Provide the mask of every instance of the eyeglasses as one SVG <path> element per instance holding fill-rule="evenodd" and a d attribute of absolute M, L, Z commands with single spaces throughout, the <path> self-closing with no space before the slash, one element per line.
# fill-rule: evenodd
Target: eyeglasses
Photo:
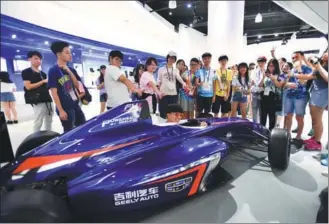
<path fill-rule="evenodd" d="M 199 64 L 193 63 L 189 64 L 192 66 L 197 66 Z"/>

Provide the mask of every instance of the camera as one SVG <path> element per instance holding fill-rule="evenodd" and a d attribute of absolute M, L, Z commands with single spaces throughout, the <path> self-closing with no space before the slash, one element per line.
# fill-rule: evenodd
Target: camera
<path fill-rule="evenodd" d="M 309 60 L 310 63 L 314 65 L 318 64 L 320 61 L 320 59 L 319 58 L 314 56 L 315 57 L 311 57 Z"/>

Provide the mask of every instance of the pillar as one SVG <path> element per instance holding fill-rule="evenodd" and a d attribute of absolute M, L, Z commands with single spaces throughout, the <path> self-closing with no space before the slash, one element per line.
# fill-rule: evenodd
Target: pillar
<path fill-rule="evenodd" d="M 235 64 L 241 62 L 244 58 L 244 39 L 243 35 L 244 17 L 244 13 L 245 1 L 208 1 L 208 32 L 207 43 L 208 51 L 213 54 L 212 64 L 213 68 L 218 66 L 218 56 L 225 54 L 229 57 L 229 65 Z"/>

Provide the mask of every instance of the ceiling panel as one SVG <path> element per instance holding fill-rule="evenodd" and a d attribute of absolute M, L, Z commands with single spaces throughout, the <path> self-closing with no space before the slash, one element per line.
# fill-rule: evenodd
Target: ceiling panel
<path fill-rule="evenodd" d="M 286 39 L 289 39 L 294 32 L 297 32 L 297 38 L 310 38 L 323 36 L 323 34 L 307 24 L 297 17 L 288 12 L 272 1 L 267 0 L 259 1 L 245 1 L 244 29 L 244 33 L 247 34 L 247 40 L 248 44 Z M 207 0 L 199 1 L 187 1 L 181 0 L 177 1 L 177 9 L 169 9 L 168 1 L 144 0 L 140 0 L 141 3 L 146 4 L 151 8 L 150 13 L 156 12 L 176 27 L 176 31 L 178 32 L 178 27 L 180 23 L 188 25 L 194 22 L 192 20 L 198 17 L 198 21 L 193 26 L 193 28 L 207 35 L 208 2 Z M 262 23 L 255 23 L 255 18 L 259 11 L 262 15 L 263 19 Z M 318 11 L 328 18 L 328 9 L 324 8 Z M 315 7 L 321 8 L 320 3 L 312 3 L 311 1 L 307 1 Z M 262 39 L 257 37 L 262 34 Z"/>

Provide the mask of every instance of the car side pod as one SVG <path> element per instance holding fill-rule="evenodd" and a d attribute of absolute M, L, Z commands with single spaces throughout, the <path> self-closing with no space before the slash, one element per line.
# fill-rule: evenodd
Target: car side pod
<path fill-rule="evenodd" d="M 291 143 L 291 137 L 287 130 L 283 129 L 276 128 L 271 131 L 268 146 L 268 156 L 271 167 L 272 168 L 279 170 L 286 170 L 289 164 L 290 159 Z"/>

